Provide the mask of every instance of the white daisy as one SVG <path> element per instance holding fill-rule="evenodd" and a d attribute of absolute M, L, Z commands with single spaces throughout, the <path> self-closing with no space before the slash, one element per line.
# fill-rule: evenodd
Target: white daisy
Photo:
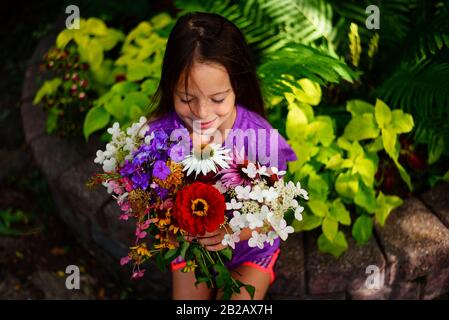
<path fill-rule="evenodd" d="M 258 172 L 258 171 L 256 167 L 253 163 L 249 163 L 247 167 L 248 168 L 242 168 L 242 171 L 247 174 L 248 177 L 252 179 L 254 179 L 256 176 Z"/>
<path fill-rule="evenodd" d="M 231 202 L 226 202 L 226 210 L 238 210 L 242 208 L 243 204 L 241 202 L 237 202 L 233 197 L 231 200 Z"/>
<path fill-rule="evenodd" d="M 225 246 L 228 245 L 233 249 L 235 249 L 235 243 L 239 242 L 240 240 L 240 236 L 239 238 L 240 232 L 241 231 L 238 231 L 232 234 L 226 234 L 223 239 L 221 244 Z"/>
<path fill-rule="evenodd" d="M 294 228 L 290 226 L 289 227 L 284 219 L 282 219 L 279 224 L 278 229 L 277 227 L 276 231 L 281 239 L 284 241 L 287 239 L 288 235 L 289 234 L 294 232 Z"/>
<path fill-rule="evenodd" d="M 271 167 L 271 169 L 272 173 L 277 175 L 280 176 L 285 175 L 286 173 L 286 171 L 280 170 L 279 171 L 277 167 Z"/>
<path fill-rule="evenodd" d="M 268 244 L 269 242 L 272 247 L 273 244 L 275 239 L 277 239 L 279 237 L 277 233 L 273 231 L 269 231 L 267 237 L 266 241 Z"/>
<path fill-rule="evenodd" d="M 233 218 L 231 219 L 229 223 L 233 231 L 235 231 L 243 228 L 247 226 L 247 222 L 246 215 L 242 215 L 240 212 L 236 211 L 234 211 L 233 214 Z"/>
<path fill-rule="evenodd" d="M 234 188 L 237 195 L 237 198 L 240 199 L 246 200 L 250 198 L 249 193 L 250 195 L 251 190 L 251 186 L 247 186 L 243 187 L 242 186 L 238 186 Z"/>
<path fill-rule="evenodd" d="M 297 190 L 297 194 L 304 198 L 305 200 L 309 200 L 308 193 L 305 189 L 302 189 L 300 182 L 297 182 L 296 186 Z"/>
<path fill-rule="evenodd" d="M 252 232 L 252 236 L 248 241 L 249 248 L 250 247 L 256 247 L 256 246 L 263 250 L 264 247 L 264 242 L 266 241 L 267 237 L 265 234 L 260 234 L 256 231 L 254 231 Z"/>
<path fill-rule="evenodd" d="M 228 156 L 230 150 L 222 147 L 217 144 L 209 144 L 200 151 L 202 152 L 197 152 L 193 151 L 191 154 L 187 155 L 185 159 L 181 162 L 184 167 L 183 171 L 187 171 L 187 176 L 194 172 L 195 172 L 196 176 L 201 173 L 205 176 L 209 171 L 217 172 L 217 166 L 223 168 L 230 168 L 226 160 L 232 160 L 232 158 Z"/>
<path fill-rule="evenodd" d="M 295 217 L 298 221 L 302 221 L 303 219 L 302 212 L 304 211 L 304 207 L 300 206 L 298 206 L 297 208 L 296 206 L 295 213 Z"/>

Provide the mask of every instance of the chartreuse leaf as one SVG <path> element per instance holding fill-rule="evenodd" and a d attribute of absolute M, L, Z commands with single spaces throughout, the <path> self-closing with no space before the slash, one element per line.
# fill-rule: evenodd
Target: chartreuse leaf
<path fill-rule="evenodd" d="M 397 196 L 393 196 L 385 195 L 381 192 L 380 192 L 376 200 L 377 208 L 376 206 L 375 217 L 377 222 L 382 226 L 384 226 L 385 222 L 387 219 L 392 210 L 402 205 L 403 204 L 403 200 Z"/>
<path fill-rule="evenodd" d="M 366 113 L 359 116 L 354 116 L 349 122 L 345 128 L 343 136 L 347 139 L 353 141 L 357 141 L 367 139 L 373 139 L 379 136 L 380 131 L 375 121 L 373 114 Z"/>
<path fill-rule="evenodd" d="M 412 186 L 410 177 L 398 160 L 399 156 L 400 148 L 399 142 L 397 140 L 397 134 L 409 132 L 412 130 L 414 124 L 411 115 L 405 113 L 401 110 L 397 110 L 391 111 L 389 107 L 384 102 L 379 99 L 376 100 L 375 111 L 376 121 L 382 130 L 382 140 L 385 151 L 394 161 L 399 171 L 401 177 L 407 184 L 410 190 L 412 190 Z"/>
<path fill-rule="evenodd" d="M 382 101 L 378 99 L 376 100 L 375 111 L 375 118 L 379 127 L 382 129 L 386 128 L 387 125 L 391 122 L 392 118 L 392 116 L 390 108 Z"/>
<path fill-rule="evenodd" d="M 335 237 L 333 242 L 330 242 L 327 237 L 323 234 L 322 233 L 318 239 L 318 246 L 320 251 L 332 254 L 333 256 L 337 258 L 347 250 L 348 246 L 344 233 L 342 231 L 338 231 L 337 235 Z"/>
<path fill-rule="evenodd" d="M 352 234 L 354 238 L 360 246 L 361 245 L 365 244 L 368 242 L 372 235 L 373 224 L 372 219 L 370 216 L 366 215 L 360 215 L 356 220 L 353 226 L 352 230 Z"/>
<path fill-rule="evenodd" d="M 312 197 L 307 202 L 307 204 L 309 208 L 312 212 L 315 215 L 319 217 L 326 217 L 328 214 L 329 207 L 325 201 L 318 199 L 316 199 Z"/>
<path fill-rule="evenodd" d="M 361 155 L 356 158 L 352 170 L 352 174 L 359 173 L 362 179 L 362 180 L 366 186 L 370 187 L 373 185 L 374 181 L 374 177 L 376 169 L 375 165 L 370 159 L 364 158 L 364 155 Z"/>
<path fill-rule="evenodd" d="M 60 78 L 56 78 L 49 80 L 45 81 L 36 94 L 32 104 L 37 105 L 42 100 L 44 96 L 49 96 L 54 94 L 62 83 L 62 79 Z"/>
<path fill-rule="evenodd" d="M 105 110 L 103 106 L 97 106 L 89 110 L 84 121 L 83 130 L 84 136 L 86 141 L 90 135 L 94 132 L 105 127 L 109 122 L 110 117 L 109 113 Z"/>
<path fill-rule="evenodd" d="M 315 199 L 326 200 L 329 192 L 329 187 L 328 183 L 324 178 L 322 175 L 319 175 L 314 172 L 313 172 L 309 175 L 308 186 L 308 190 L 310 197 Z"/>
<path fill-rule="evenodd" d="M 329 217 L 325 217 L 322 224 L 322 229 L 323 233 L 327 238 L 332 243 L 338 231 L 338 222 Z"/>
<path fill-rule="evenodd" d="M 363 183 L 359 183 L 359 189 L 354 199 L 354 202 L 358 205 L 364 209 L 369 213 L 374 213 L 376 209 L 376 200 L 374 190 L 372 185 L 368 187 Z"/>
<path fill-rule="evenodd" d="M 351 223 L 350 213 L 342 202 L 340 198 L 338 198 L 334 200 L 329 208 L 329 213 L 328 217 L 329 217 L 335 220 L 344 225 L 350 225 Z"/>
<path fill-rule="evenodd" d="M 298 101 L 314 106 L 318 105 L 320 103 L 322 94 L 321 88 L 319 84 L 310 80 L 306 78 L 304 78 L 297 81 L 298 86 L 291 86 L 293 93 Z"/>
<path fill-rule="evenodd" d="M 349 100 L 348 102 L 347 100 L 346 110 L 352 114 L 352 116 L 361 116 L 366 113 L 371 114 L 375 113 L 374 112 L 374 106 L 364 101 L 360 100 Z"/>
<path fill-rule="evenodd" d="M 52 133 L 56 130 L 57 126 L 57 122 L 60 110 L 54 107 L 49 109 L 46 124 L 46 130 L 47 134 L 51 134 Z"/>
<path fill-rule="evenodd" d="M 108 113 L 109 113 L 114 117 L 119 120 L 123 120 L 125 118 L 126 114 L 126 109 L 122 99 L 120 95 L 113 95 L 110 99 L 105 101 L 104 106 L 104 107 Z"/>
<path fill-rule="evenodd" d="M 352 199 L 355 197 L 359 189 L 359 183 L 358 176 L 354 175 L 349 172 L 344 172 L 346 173 L 339 173 L 335 182 L 335 189 L 339 195 L 345 198 Z"/>
<path fill-rule="evenodd" d="M 292 223 L 292 226 L 295 230 L 295 232 L 312 230 L 320 226 L 322 223 L 323 218 L 319 216 L 312 214 L 309 213 L 306 209 L 302 214 L 303 218 L 302 222 L 295 219 Z"/>
<path fill-rule="evenodd" d="M 297 137 L 302 137 L 307 127 L 308 122 L 307 117 L 303 110 L 293 103 L 289 105 L 289 111 L 287 115 L 286 124 L 286 131 L 287 135 L 290 139 L 294 139 Z"/>
<path fill-rule="evenodd" d="M 404 113 L 402 110 L 393 110 L 392 113 L 391 125 L 393 129 L 397 134 L 406 133 L 410 132 L 413 128 L 414 124 L 413 117 L 409 114 Z"/>
<path fill-rule="evenodd" d="M 335 138 L 333 126 L 331 118 L 327 116 L 318 116 L 309 124 L 307 132 L 307 136 L 313 139 L 315 144 L 320 143 L 325 147 L 329 147 Z"/>

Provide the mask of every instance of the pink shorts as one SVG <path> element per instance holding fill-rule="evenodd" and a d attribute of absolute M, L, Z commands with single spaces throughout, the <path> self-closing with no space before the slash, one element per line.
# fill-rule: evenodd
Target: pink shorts
<path fill-rule="evenodd" d="M 252 261 L 244 261 L 241 265 L 252 267 L 270 275 L 270 286 L 274 282 L 275 278 L 274 266 L 277 260 L 279 255 L 280 249 L 277 249 L 273 254 L 268 256 L 256 259 Z M 171 262 L 171 268 L 172 272 L 183 268 L 187 263 L 181 259 L 183 258 L 177 258 Z"/>

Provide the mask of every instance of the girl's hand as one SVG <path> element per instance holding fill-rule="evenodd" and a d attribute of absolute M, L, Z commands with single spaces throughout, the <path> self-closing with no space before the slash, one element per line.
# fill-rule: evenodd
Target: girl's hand
<path fill-rule="evenodd" d="M 210 233 L 206 232 L 205 235 L 201 236 L 197 236 L 195 237 L 190 235 L 186 236 L 185 235 L 186 240 L 190 242 L 195 242 L 194 238 L 201 245 L 210 251 L 219 251 L 227 247 L 228 246 L 221 243 L 224 238 L 225 234 L 228 234 L 227 229 L 230 229 L 228 228 L 222 227 Z"/>

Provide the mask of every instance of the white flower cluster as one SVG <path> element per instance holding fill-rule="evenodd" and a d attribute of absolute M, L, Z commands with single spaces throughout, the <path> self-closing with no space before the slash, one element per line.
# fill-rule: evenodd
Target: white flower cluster
<path fill-rule="evenodd" d="M 119 123 L 115 122 L 112 127 L 107 130 L 107 131 L 112 137 L 110 142 L 106 145 L 106 149 L 103 151 L 98 149 L 94 162 L 103 166 L 103 172 L 114 172 L 118 166 L 122 165 L 124 161 L 132 158 L 132 152 L 136 150 L 144 141 L 148 145 L 151 141 L 153 135 L 145 137 L 145 134 L 149 128 L 146 124 L 147 120 L 145 117 L 141 117 L 137 123 L 134 123 L 124 131 L 121 130 Z"/>
<path fill-rule="evenodd" d="M 275 239 L 279 237 L 285 241 L 290 233 L 294 232 L 293 227 L 288 225 L 284 217 L 287 210 L 293 209 L 296 220 L 301 221 L 304 208 L 298 203 L 299 197 L 308 200 L 308 192 L 302 188 L 299 182 L 295 184 L 290 181 L 286 183 L 281 179 L 275 182 L 273 186 L 269 186 L 263 179 L 255 179 L 254 167 L 249 166 L 244 172 L 252 179 L 252 184 L 244 187 L 240 186 L 235 187 L 235 192 L 236 196 L 226 203 L 226 210 L 233 210 L 233 217 L 230 221 L 230 225 L 234 233 L 240 233 L 241 229 L 248 227 L 253 230 L 252 235 L 248 242 L 249 246 L 263 248 L 266 241 L 272 245 Z M 271 171 L 279 174 L 278 168 L 271 168 Z M 262 228 L 258 231 L 255 229 Z"/>

